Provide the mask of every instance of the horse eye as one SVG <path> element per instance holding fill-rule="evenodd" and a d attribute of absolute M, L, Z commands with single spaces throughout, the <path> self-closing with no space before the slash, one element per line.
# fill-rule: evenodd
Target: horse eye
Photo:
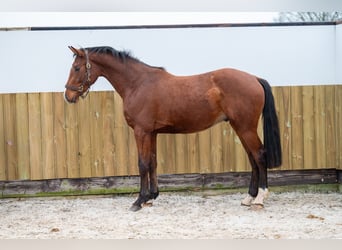
<path fill-rule="evenodd" d="M 73 68 L 75 69 L 75 73 L 76 72 L 80 71 L 80 67 L 75 66 L 77 67 Z"/>

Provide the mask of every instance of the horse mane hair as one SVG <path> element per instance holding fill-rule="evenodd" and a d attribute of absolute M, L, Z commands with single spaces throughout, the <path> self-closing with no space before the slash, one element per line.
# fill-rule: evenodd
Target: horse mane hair
<path fill-rule="evenodd" d="M 164 68 L 151 66 L 147 64 L 132 56 L 131 52 L 127 51 L 119 51 L 111 47 L 107 46 L 101 46 L 97 47 L 94 47 L 82 48 L 82 50 L 88 50 L 88 52 L 102 54 L 109 54 L 118 59 L 123 63 L 124 63 L 128 60 L 126 59 L 131 59 L 137 62 L 142 63 L 150 67 L 157 68 L 164 70 Z"/>

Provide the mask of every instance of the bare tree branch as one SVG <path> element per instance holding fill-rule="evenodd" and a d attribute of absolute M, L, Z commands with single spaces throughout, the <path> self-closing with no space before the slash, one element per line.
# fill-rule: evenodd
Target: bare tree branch
<path fill-rule="evenodd" d="M 280 22 L 333 22 L 337 21 L 342 20 L 342 12 L 279 12 L 279 17 L 275 19 L 275 21 Z"/>

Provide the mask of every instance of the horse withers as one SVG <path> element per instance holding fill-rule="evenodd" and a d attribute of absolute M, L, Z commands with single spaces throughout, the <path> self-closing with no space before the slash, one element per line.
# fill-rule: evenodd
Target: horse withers
<path fill-rule="evenodd" d="M 134 131 L 138 152 L 138 163 L 140 178 L 140 191 L 137 200 L 133 203 L 131 210 L 136 211 L 142 208 L 143 204 L 152 199 L 157 199 L 158 193 L 156 139 L 158 133 L 191 133 L 207 129 L 217 123 L 225 121 L 230 123 L 240 139 L 249 159 L 252 169 L 248 195 L 240 204 L 248 206 L 262 206 L 268 192 L 267 169 L 280 166 L 282 159 L 278 119 L 277 117 L 271 88 L 267 81 L 242 71 L 226 68 L 191 76 L 176 76 L 169 73 L 163 68 L 150 66 L 133 57 L 127 51 L 119 51 L 109 47 L 96 47 L 76 49 L 69 46 L 75 57 L 65 89 L 64 98 L 69 103 L 76 103 L 80 97 L 85 98 L 92 84 L 94 84 L 99 76 L 103 76 L 108 80 L 123 99 L 124 116 L 128 124 Z M 258 120 L 262 113 L 263 121 L 264 145 L 257 134 Z"/>

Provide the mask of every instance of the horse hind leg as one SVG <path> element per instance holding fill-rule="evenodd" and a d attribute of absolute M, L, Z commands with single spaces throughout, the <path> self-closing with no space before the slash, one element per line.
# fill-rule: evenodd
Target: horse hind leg
<path fill-rule="evenodd" d="M 251 206 L 254 200 L 258 193 L 258 186 L 259 174 L 259 170 L 257 166 L 251 153 L 248 153 L 248 157 L 252 168 L 251 177 L 249 186 L 249 190 L 247 196 L 241 201 L 241 205 L 246 206 Z"/>
<path fill-rule="evenodd" d="M 257 195 L 254 200 L 253 200 L 251 205 L 255 208 L 259 208 L 264 206 L 264 202 L 268 197 L 269 196 L 268 185 L 267 174 L 266 161 L 265 156 L 266 158 L 266 153 L 262 146 L 262 148 L 257 156 L 258 162 L 259 163 L 257 163 L 260 175 L 259 182 L 259 186 Z"/>
<path fill-rule="evenodd" d="M 247 206 L 258 206 L 263 207 L 264 200 L 267 198 L 268 191 L 267 186 L 267 171 L 265 163 L 265 152 L 262 144 L 257 134 L 256 129 L 251 129 L 242 131 L 235 129 L 248 155 L 252 170 L 251 178 L 249 187 L 248 196 L 242 200 L 241 204 Z"/>
<path fill-rule="evenodd" d="M 262 189 L 264 188 L 260 188 L 259 187 L 258 194 L 255 198 L 251 203 L 251 207 L 256 209 L 263 208 L 264 206 L 264 201 L 268 198 L 269 194 L 268 188 Z"/>

